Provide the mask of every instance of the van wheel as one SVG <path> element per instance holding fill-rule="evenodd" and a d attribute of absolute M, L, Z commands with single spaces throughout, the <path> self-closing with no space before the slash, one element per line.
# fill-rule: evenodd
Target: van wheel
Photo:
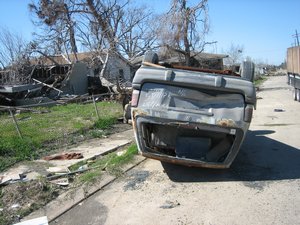
<path fill-rule="evenodd" d="M 253 62 L 251 61 L 245 61 L 241 63 L 240 67 L 240 71 L 239 71 L 242 78 L 246 79 L 252 82 L 254 81 L 254 74 L 255 66 Z"/>
<path fill-rule="evenodd" d="M 124 108 L 123 117 L 123 123 L 128 123 L 128 122 L 131 118 L 131 104 L 129 103 L 130 104 L 126 104 Z"/>
<path fill-rule="evenodd" d="M 158 56 L 155 52 L 151 51 L 146 51 L 145 56 L 144 54 L 143 62 L 147 62 L 155 64 L 158 64 L 159 58 L 158 60 Z"/>
<path fill-rule="evenodd" d="M 297 101 L 300 102 L 300 89 L 296 89 L 296 91 Z"/>
<path fill-rule="evenodd" d="M 297 101 L 297 89 L 295 87 L 292 92 L 293 92 L 293 97 L 294 101 Z"/>

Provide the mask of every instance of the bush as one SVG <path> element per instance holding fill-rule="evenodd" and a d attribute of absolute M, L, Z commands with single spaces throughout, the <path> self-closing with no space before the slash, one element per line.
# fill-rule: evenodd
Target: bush
<path fill-rule="evenodd" d="M 111 126 L 117 122 L 117 119 L 113 117 L 102 117 L 104 118 L 99 118 L 95 123 L 94 127 L 100 129 L 107 129 L 111 127 Z"/>

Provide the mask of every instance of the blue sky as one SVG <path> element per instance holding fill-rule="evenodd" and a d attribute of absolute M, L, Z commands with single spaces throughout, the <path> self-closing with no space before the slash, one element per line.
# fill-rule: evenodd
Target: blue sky
<path fill-rule="evenodd" d="M 213 52 L 221 53 L 230 47 L 231 43 L 237 45 L 242 45 L 244 48 L 244 55 L 249 56 L 254 59 L 272 64 L 279 64 L 285 60 L 286 50 L 294 41 L 293 35 L 297 29 L 300 34 L 300 19 L 299 14 L 300 4 L 300 0 L 208 0 L 211 31 L 207 37 L 207 41 L 217 41 L 217 44 L 206 50 Z M 31 34 L 35 29 L 30 20 L 30 14 L 27 6 L 32 0 L 0 0 L 0 6 L 1 10 L 0 17 L 0 27 L 6 27 L 23 35 L 27 40 L 31 40 Z M 169 5 L 169 1 L 157 0 L 151 0 L 151 7 L 152 7 L 159 13 L 164 12 Z M 150 1 L 142 0 L 137 0 L 137 3 L 142 2 L 146 3 Z M 190 4 L 198 1 L 192 0 Z"/>

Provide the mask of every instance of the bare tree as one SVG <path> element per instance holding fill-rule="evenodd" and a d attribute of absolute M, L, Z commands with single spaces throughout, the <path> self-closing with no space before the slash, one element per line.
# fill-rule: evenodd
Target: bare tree
<path fill-rule="evenodd" d="M 228 55 L 229 55 L 229 57 L 224 59 L 225 64 L 229 66 L 233 66 L 241 62 L 243 55 L 244 51 L 244 47 L 241 45 L 236 45 L 232 43 L 231 43 L 230 47 L 226 50 L 223 52 Z"/>
<path fill-rule="evenodd" d="M 155 21 L 155 16 L 145 5 L 140 7 L 131 7 L 126 10 L 126 12 L 121 19 L 120 24 L 120 30 L 118 33 L 119 37 L 118 42 L 119 51 L 130 59 L 134 59 L 138 56 L 143 55 L 147 50 L 156 48 L 158 47 L 157 42 L 157 37 L 155 32 L 158 24 Z"/>
<path fill-rule="evenodd" d="M 42 32 L 36 36 L 36 41 L 39 51 L 46 53 L 46 50 L 50 44 L 55 54 L 62 53 L 63 48 L 67 54 L 68 45 L 76 56 L 77 51 L 77 44 L 82 49 L 93 53 L 92 59 L 96 59 L 103 64 L 103 71 L 105 70 L 108 59 L 111 54 L 117 54 L 125 56 L 130 59 L 142 54 L 148 49 L 153 47 L 156 39 L 155 33 L 152 27 L 151 17 L 154 15 L 145 6 L 139 7 L 127 0 L 39 0 L 38 3 L 29 5 L 30 10 L 38 17 L 35 22 L 39 24 Z M 45 50 L 40 50 L 44 43 L 49 43 L 43 47 Z"/>
<path fill-rule="evenodd" d="M 37 16 L 38 20 L 36 24 L 44 27 L 44 31 L 42 34 L 38 35 L 41 42 L 45 42 L 55 46 L 58 52 L 62 50 L 63 45 L 67 54 L 68 49 L 68 45 L 70 45 L 71 51 L 74 55 L 77 61 L 77 54 L 78 50 L 75 35 L 75 22 L 72 16 L 75 11 L 74 9 L 74 5 L 72 0 L 63 0 L 59 1 L 53 0 L 39 0 L 39 3 L 33 3 L 29 4 L 29 10 Z M 64 36 L 65 33 L 68 36 Z"/>
<path fill-rule="evenodd" d="M 10 66 L 15 63 L 19 62 L 21 60 L 25 58 L 24 51 L 26 46 L 26 42 L 21 35 L 12 32 L 6 28 L 2 28 L 0 31 L 0 64 L 2 68 L 7 67 L 5 66 Z"/>
<path fill-rule="evenodd" d="M 205 36 L 208 32 L 209 28 L 208 7 L 207 0 L 202 0 L 194 6 L 189 6 L 187 0 L 172 0 L 171 7 L 168 13 L 167 13 L 161 17 L 160 25 L 160 29 L 158 30 L 158 34 L 161 45 L 172 51 L 174 51 L 184 56 L 185 62 L 188 67 L 191 63 L 191 56 L 194 51 L 198 52 L 202 52 L 207 44 L 210 44 L 214 42 L 205 42 Z"/>
<path fill-rule="evenodd" d="M 97 30 L 101 32 L 101 34 L 105 39 L 107 42 L 107 47 L 113 51 L 117 51 L 117 32 L 119 25 L 121 19 L 124 13 L 122 9 L 123 8 L 128 4 L 128 1 L 127 1 L 121 4 L 123 5 L 118 4 L 117 0 L 113 0 L 105 2 L 100 1 L 86 0 L 86 4 L 92 16 L 92 22 L 94 22 L 94 26 L 96 26 Z"/>

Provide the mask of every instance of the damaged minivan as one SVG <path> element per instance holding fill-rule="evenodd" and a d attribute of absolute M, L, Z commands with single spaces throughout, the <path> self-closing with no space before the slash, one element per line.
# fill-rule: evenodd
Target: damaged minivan
<path fill-rule="evenodd" d="M 158 64 L 158 56 L 152 52 L 147 52 L 141 67 L 137 70 L 132 85 L 133 89 L 131 105 L 131 115 L 133 127 L 139 151 L 143 156 L 167 162 L 191 166 L 211 168 L 228 168 L 235 158 L 242 144 L 251 121 L 253 110 L 256 105 L 256 98 L 255 87 L 253 83 L 254 67 L 253 62 L 243 62 L 240 69 L 240 74 L 231 74 L 223 71 L 194 69 L 186 67 L 182 68 Z"/>

